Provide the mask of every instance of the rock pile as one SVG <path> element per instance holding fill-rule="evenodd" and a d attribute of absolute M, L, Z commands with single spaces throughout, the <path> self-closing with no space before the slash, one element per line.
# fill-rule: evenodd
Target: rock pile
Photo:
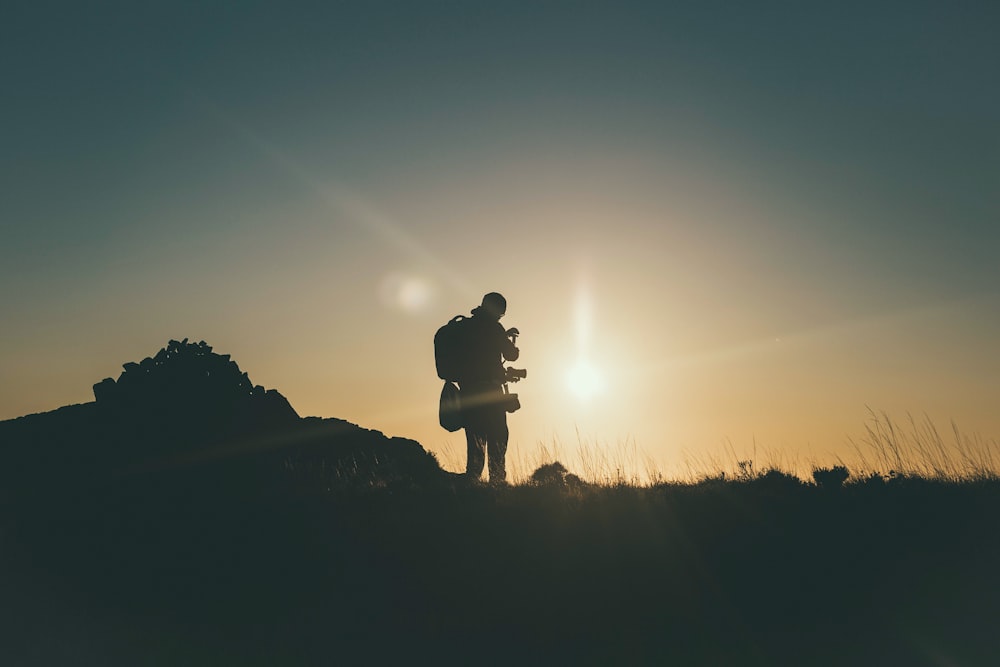
<path fill-rule="evenodd" d="M 199 438 L 236 435 L 242 432 L 279 427 L 297 422 L 299 416 L 280 393 L 252 383 L 250 379 L 228 355 L 217 354 L 203 341 L 190 344 L 186 338 L 182 341 L 172 340 L 155 355 L 138 362 L 125 363 L 117 381 L 109 377 L 93 386 L 97 406 L 106 414 L 129 425 L 140 424 L 162 434 L 176 435 L 177 430 L 197 430 Z"/>

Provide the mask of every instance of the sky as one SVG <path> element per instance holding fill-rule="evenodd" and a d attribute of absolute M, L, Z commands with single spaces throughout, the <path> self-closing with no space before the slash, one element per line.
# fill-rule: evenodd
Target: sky
<path fill-rule="evenodd" d="M 0 20 L 0 313 L 0 420 L 92 399 L 92 385 L 177 339 L 204 340 L 235 359 L 257 384 L 280 390 L 302 415 L 338 417 L 396 436 L 415 438 L 454 470 L 464 465 L 464 438 L 439 428 L 432 339 L 437 328 L 496 290 L 509 300 L 504 324 L 520 329 L 521 410 L 509 417 L 513 456 L 529 459 L 538 448 L 602 447 L 613 456 L 636 450 L 665 470 L 724 453 L 799 463 L 849 457 L 873 409 L 904 422 L 907 413 L 995 441 L 1000 434 L 1000 90 L 1000 7 L 990 2 L 679 3 L 511 2 L 11 3 Z"/>

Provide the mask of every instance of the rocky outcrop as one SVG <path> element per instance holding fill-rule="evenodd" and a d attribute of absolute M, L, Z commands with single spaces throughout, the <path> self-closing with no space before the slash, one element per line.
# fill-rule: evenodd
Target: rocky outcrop
<path fill-rule="evenodd" d="M 295 423 L 299 416 L 284 397 L 275 390 L 253 385 L 250 379 L 228 355 L 217 354 L 203 341 L 195 344 L 172 340 L 154 356 L 122 365 L 124 370 L 117 381 L 108 378 L 94 385 L 96 404 L 107 420 L 122 424 L 129 428 L 147 431 L 144 435 L 158 439 L 165 436 L 172 440 L 185 436 L 202 441 L 283 427 Z"/>
<path fill-rule="evenodd" d="M 301 418 L 281 393 L 254 384 L 230 356 L 216 353 L 204 341 L 193 343 L 173 340 L 156 354 L 141 361 L 125 363 L 118 379 L 108 378 L 94 385 L 95 401 L 0 422 L 0 491 L 29 487 L 52 488 L 117 477 L 176 471 L 208 470 L 255 484 L 290 483 L 323 490 L 337 486 L 381 486 L 408 481 L 426 482 L 444 475 L 433 457 L 414 441 L 389 437 L 339 419 Z"/>

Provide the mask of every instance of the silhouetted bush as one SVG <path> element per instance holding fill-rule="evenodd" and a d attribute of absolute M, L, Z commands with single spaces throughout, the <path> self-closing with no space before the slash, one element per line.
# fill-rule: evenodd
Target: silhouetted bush
<path fill-rule="evenodd" d="M 529 479 L 530 484 L 545 486 L 554 486 L 568 488 L 579 488 L 585 484 L 577 475 L 568 472 L 564 465 L 557 461 L 542 465 L 533 472 Z"/>
<path fill-rule="evenodd" d="M 815 482 L 819 487 L 829 489 L 836 488 L 840 488 L 848 478 L 850 474 L 847 468 L 841 465 L 837 465 L 830 468 L 817 468 L 813 470 L 812 475 Z"/>
<path fill-rule="evenodd" d="M 770 468 L 752 480 L 754 484 L 760 487 L 777 490 L 781 490 L 792 489 L 801 487 L 803 483 L 797 476 L 775 468 Z"/>

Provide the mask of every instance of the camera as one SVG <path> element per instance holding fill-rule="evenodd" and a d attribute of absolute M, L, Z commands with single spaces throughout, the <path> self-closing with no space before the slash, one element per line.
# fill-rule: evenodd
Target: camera
<path fill-rule="evenodd" d="M 509 393 L 506 389 L 506 385 L 504 385 L 504 390 L 502 398 L 502 404 L 506 412 L 512 413 L 521 408 L 517 393 Z"/>
<path fill-rule="evenodd" d="M 527 373 L 526 369 L 518 369 L 510 367 L 504 368 L 505 374 L 505 382 L 517 382 L 522 379 L 526 378 Z"/>

